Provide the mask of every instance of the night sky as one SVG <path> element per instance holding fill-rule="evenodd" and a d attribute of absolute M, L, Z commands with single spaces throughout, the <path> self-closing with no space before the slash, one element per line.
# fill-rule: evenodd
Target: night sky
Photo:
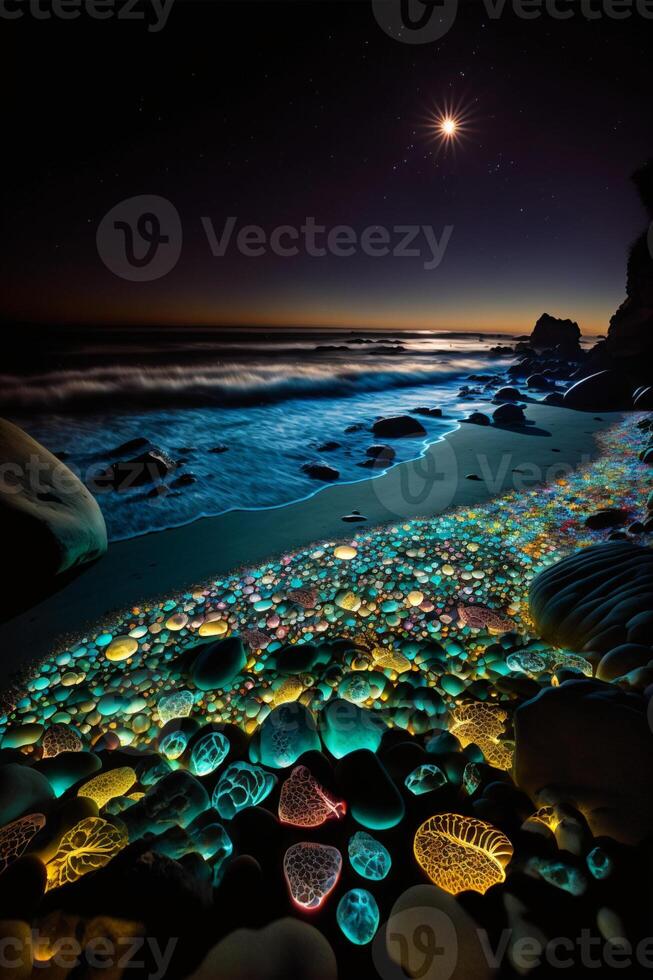
<path fill-rule="evenodd" d="M 624 296 L 626 251 L 647 221 L 628 177 L 652 153 L 653 19 L 519 20 L 510 10 L 495 22 L 477 1 L 467 6 L 447 35 L 434 44 L 410 45 L 393 40 L 377 25 L 370 3 L 177 2 L 164 29 L 154 34 L 141 22 L 20 19 L 3 23 L 3 152 L 4 273 L 1 319 L 11 322 L 229 324 L 501 330 L 526 332 L 543 311 L 578 320 L 584 333 L 602 333 Z M 441 265 L 427 272 L 420 258 L 242 256 L 232 247 L 223 258 L 212 257 L 200 218 L 209 215 L 218 233 L 230 214 L 241 224 L 300 226 L 308 215 L 327 227 L 424 224 L 454 229 Z M 140 194 L 165 196 L 181 215 L 184 239 L 181 257 L 171 273 L 153 282 L 129 282 L 112 274 L 97 256 L 96 233 L 101 217 L 121 200 Z M 466 137 L 443 149 L 433 135 L 433 113 L 452 104 L 469 118 Z"/>

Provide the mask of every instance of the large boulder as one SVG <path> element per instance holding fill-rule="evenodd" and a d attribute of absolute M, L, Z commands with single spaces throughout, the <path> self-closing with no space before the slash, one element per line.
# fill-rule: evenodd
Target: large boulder
<path fill-rule="evenodd" d="M 641 642 L 641 624 L 643 616 L 653 613 L 653 550 L 621 541 L 592 546 L 569 556 L 540 573 L 532 582 L 529 597 L 531 615 L 542 637 L 557 646 L 604 653 L 626 642 Z"/>
<path fill-rule="evenodd" d="M 426 431 L 422 424 L 416 419 L 408 415 L 390 417 L 379 419 L 373 424 L 373 431 L 375 435 L 384 438 L 395 438 L 425 435 Z"/>
<path fill-rule="evenodd" d="M 637 383 L 650 384 L 653 379 L 651 365 L 653 361 L 653 232 L 650 225 L 634 243 L 630 250 L 627 266 L 626 298 L 611 319 L 607 339 L 597 345 L 592 353 L 596 361 L 621 367 Z M 646 211 L 649 222 L 653 219 L 653 159 L 633 175 L 633 180 Z"/>
<path fill-rule="evenodd" d="M 579 343 L 581 332 L 577 323 L 569 319 L 560 319 L 544 313 L 538 320 L 530 336 L 531 345 L 537 349 L 560 347 L 566 352 L 576 352 L 579 348 Z"/>
<path fill-rule="evenodd" d="M 568 800 L 583 812 L 595 837 L 605 835 L 632 845 L 649 836 L 653 815 L 653 781 L 650 776 L 653 765 L 653 737 L 647 718 L 647 701 L 639 695 L 625 692 L 611 684 L 590 680 L 573 680 L 542 691 L 534 698 L 518 707 L 514 716 L 515 740 L 515 778 L 517 785 L 536 802 Z"/>
<path fill-rule="evenodd" d="M 593 411 L 615 411 L 631 408 L 633 387 L 627 376 L 617 371 L 607 369 L 583 378 L 570 387 L 566 392 L 563 399 L 564 407 Z"/>
<path fill-rule="evenodd" d="M 271 923 L 260 930 L 240 929 L 230 933 L 211 949 L 200 966 L 187 980 L 212 980 L 219 977 L 227 977 L 231 980 L 286 980 L 291 977 L 295 980 L 337 980 L 338 972 L 336 958 L 328 941 L 314 925 L 291 918 L 284 918 Z"/>
<path fill-rule="evenodd" d="M 0 531 L 8 563 L 0 601 L 0 618 L 4 619 L 26 607 L 55 589 L 84 566 L 100 557 L 107 549 L 107 534 L 104 519 L 96 501 L 84 485 L 66 465 L 20 428 L 8 421 L 0 419 L 0 464 L 2 471 L 0 482 Z"/>

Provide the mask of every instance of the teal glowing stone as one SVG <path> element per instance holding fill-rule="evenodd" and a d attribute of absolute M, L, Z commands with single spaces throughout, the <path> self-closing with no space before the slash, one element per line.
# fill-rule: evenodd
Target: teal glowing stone
<path fill-rule="evenodd" d="M 232 842 L 223 826 L 218 823 L 213 823 L 200 829 L 195 830 L 192 834 L 193 843 L 204 858 L 212 861 L 214 868 L 220 865 L 230 857 L 233 851 L 233 846 Z"/>
<path fill-rule="evenodd" d="M 421 795 L 437 789 L 441 787 L 447 782 L 446 777 L 442 771 L 436 764 L 424 764 L 419 766 L 406 777 L 405 782 L 407 789 L 415 795 Z"/>
<path fill-rule="evenodd" d="M 575 896 L 579 896 L 585 893 L 587 886 L 587 880 L 581 871 L 564 863 L 534 858 L 532 862 L 542 878 L 550 884 Z"/>
<path fill-rule="evenodd" d="M 608 855 L 599 847 L 595 847 L 587 856 L 586 860 L 589 870 L 594 878 L 600 880 L 609 876 L 612 871 L 612 861 Z"/>
<path fill-rule="evenodd" d="M 368 890 L 355 888 L 349 891 L 342 897 L 338 905 L 336 915 L 338 925 L 347 939 L 355 945 L 365 945 L 373 939 L 379 924 L 379 910 L 375 899 Z"/>
<path fill-rule="evenodd" d="M 226 758 L 230 749 L 230 743 L 226 736 L 220 732 L 211 732 L 198 740 L 191 751 L 190 768 L 192 773 L 197 776 L 205 776 L 216 770 Z"/>
<path fill-rule="evenodd" d="M 463 775 L 463 785 L 466 793 L 471 796 L 481 783 L 481 775 L 477 763 L 470 762 L 465 767 Z"/>
<path fill-rule="evenodd" d="M 235 814 L 248 807 L 256 806 L 268 796 L 275 784 L 276 780 L 274 776 L 257 766 L 244 762 L 236 762 L 229 766 L 222 775 L 213 792 L 212 804 L 223 819 L 232 819 Z"/>
<path fill-rule="evenodd" d="M 175 718 L 189 717 L 194 701 L 193 695 L 190 691 L 182 690 L 173 693 L 160 699 L 157 706 L 160 719 L 162 725 Z"/>
<path fill-rule="evenodd" d="M 392 862 L 391 856 L 385 846 L 364 831 L 359 831 L 351 837 L 348 847 L 348 852 L 351 865 L 358 874 L 369 880 L 381 880 L 386 877 L 390 870 Z"/>
<path fill-rule="evenodd" d="M 159 746 L 160 752 L 169 760 L 173 761 L 179 758 L 185 752 L 188 741 L 188 737 L 186 733 L 182 731 L 173 731 L 166 735 L 162 740 Z"/>

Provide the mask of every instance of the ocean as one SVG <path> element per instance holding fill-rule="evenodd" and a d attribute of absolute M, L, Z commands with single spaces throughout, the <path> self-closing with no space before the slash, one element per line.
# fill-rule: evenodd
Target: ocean
<path fill-rule="evenodd" d="M 336 468 L 341 483 L 377 476 L 384 470 L 361 467 L 369 446 L 383 441 L 372 435 L 371 427 L 377 417 L 409 413 L 421 407 L 442 409 L 442 417 L 419 416 L 427 435 L 391 440 L 395 463 L 417 457 L 484 401 L 481 382 L 468 381 L 469 375 L 502 373 L 512 358 L 491 352 L 492 347 L 511 338 L 473 334 L 268 331 L 264 333 L 168 328 L 158 331 L 153 328 L 128 335 L 120 330 L 95 331 L 92 339 L 77 331 L 32 362 L 32 370 L 14 368 L 0 377 L 0 411 L 18 423 L 88 482 L 115 459 L 114 449 L 131 440 L 144 438 L 179 463 L 162 494 L 149 487 L 134 487 L 123 492 L 109 490 L 96 494 L 113 541 L 186 523 L 233 509 L 276 507 L 308 496 L 326 487 L 301 469 L 306 464 L 317 463 Z M 170 484 L 186 473 L 185 485 L 173 488 Z M 479 393 L 459 394 L 465 384 Z"/>

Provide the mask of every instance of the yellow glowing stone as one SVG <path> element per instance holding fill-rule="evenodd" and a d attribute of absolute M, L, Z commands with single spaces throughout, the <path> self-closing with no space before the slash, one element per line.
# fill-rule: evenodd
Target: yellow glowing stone
<path fill-rule="evenodd" d="M 382 668 L 391 670 L 398 674 L 411 670 L 411 663 L 403 654 L 390 648 L 376 646 L 373 648 L 372 655 L 376 665 Z"/>
<path fill-rule="evenodd" d="M 512 858 L 513 850 L 511 843 L 504 834 L 487 822 L 457 814 L 438 814 L 425 821 L 417 830 L 414 841 L 414 854 L 420 866 L 437 886 L 454 895 L 467 890 L 473 890 L 484 894 L 488 888 L 505 880 L 505 868 Z"/>
<path fill-rule="evenodd" d="M 81 821 L 65 834 L 54 857 L 47 865 L 47 891 L 75 881 L 87 873 L 103 867 L 128 844 L 127 830 L 122 831 L 102 818 L 90 817 Z"/>
<path fill-rule="evenodd" d="M 353 547 L 348 545 L 340 545 L 335 548 L 333 552 L 334 557 L 341 560 L 351 560 L 355 558 L 357 554 L 357 550 Z"/>
<path fill-rule="evenodd" d="M 424 597 L 423 593 L 417 590 L 412 590 L 407 596 L 407 601 L 409 605 L 414 607 L 419 605 L 424 601 Z"/>
<path fill-rule="evenodd" d="M 449 564 L 444 564 L 441 569 L 441 570 L 444 575 L 451 576 L 454 574 L 455 570 L 453 566 Z"/>
<path fill-rule="evenodd" d="M 560 822 L 560 818 L 552 806 L 543 806 L 536 811 L 529 819 L 543 824 L 554 833 Z"/>
<path fill-rule="evenodd" d="M 498 738 L 503 732 L 507 713 L 498 705 L 481 702 L 472 702 L 467 704 L 457 705 L 452 713 L 449 731 L 457 737 L 463 748 L 472 743 L 480 748 L 488 764 L 503 770 L 509 770 L 512 765 L 512 747 Z"/>
<path fill-rule="evenodd" d="M 78 792 L 78 796 L 92 798 L 100 809 L 115 797 L 126 795 L 135 784 L 137 780 L 135 771 L 130 767 L 120 767 L 100 774 L 83 785 Z"/>
<path fill-rule="evenodd" d="M 305 686 L 301 679 L 297 676 L 290 676 L 283 680 L 278 688 L 274 692 L 270 703 L 275 707 L 282 704 L 296 701 L 305 690 Z"/>
<path fill-rule="evenodd" d="M 138 649 L 138 644 L 136 639 L 130 636 L 118 636 L 106 647 L 105 655 L 108 660 L 114 662 L 119 662 L 127 659 L 135 654 Z"/>
<path fill-rule="evenodd" d="M 222 635 L 226 633 L 228 629 L 227 623 L 221 619 L 216 619 L 212 620 L 208 620 L 202 623 L 199 628 L 199 635 L 203 637 L 210 636 Z"/>
<path fill-rule="evenodd" d="M 179 631 L 188 623 L 188 616 L 183 613 L 176 613 L 169 617 L 166 622 L 166 628 L 172 631 Z"/>

